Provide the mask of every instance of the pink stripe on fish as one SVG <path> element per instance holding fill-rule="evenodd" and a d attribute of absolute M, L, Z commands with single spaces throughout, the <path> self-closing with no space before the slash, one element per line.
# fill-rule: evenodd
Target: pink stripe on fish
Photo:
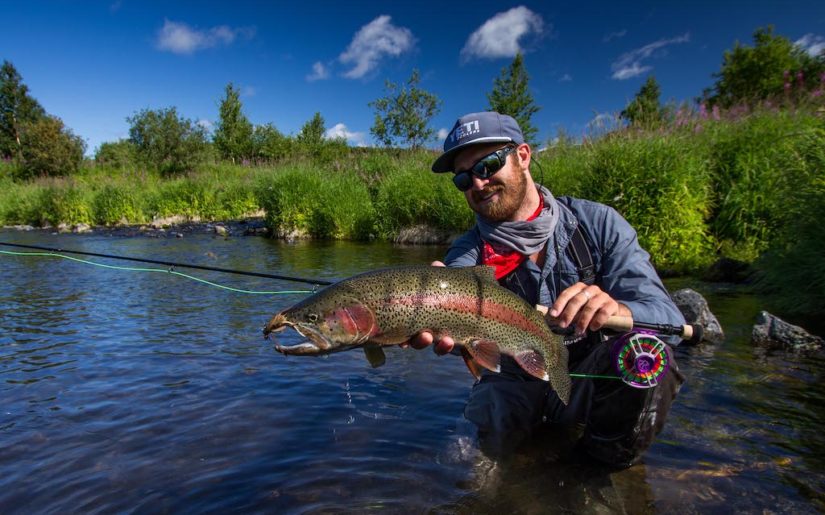
<path fill-rule="evenodd" d="M 389 303 L 394 305 L 417 306 L 425 307 L 430 306 L 465 314 L 479 315 L 486 319 L 512 326 L 541 338 L 546 334 L 543 327 L 537 326 L 535 322 L 519 311 L 515 311 L 506 305 L 492 302 L 488 300 L 483 300 L 479 308 L 479 298 L 453 294 L 437 293 L 439 294 L 419 294 L 402 297 L 390 298 Z"/>

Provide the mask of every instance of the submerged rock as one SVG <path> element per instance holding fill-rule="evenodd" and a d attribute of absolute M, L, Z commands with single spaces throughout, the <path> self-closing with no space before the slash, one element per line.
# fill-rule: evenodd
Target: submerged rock
<path fill-rule="evenodd" d="M 215 225 L 214 227 L 214 231 L 216 235 L 224 237 L 228 237 L 229 235 L 229 231 L 225 226 L 221 225 Z"/>
<path fill-rule="evenodd" d="M 825 340 L 809 333 L 802 328 L 788 323 L 765 311 L 760 311 L 752 331 L 752 343 L 768 350 L 787 350 L 795 352 L 808 352 L 818 350 L 825 344 Z"/>
<path fill-rule="evenodd" d="M 724 342 L 724 332 L 718 320 L 710 310 L 706 299 L 696 291 L 689 288 L 677 290 L 677 291 L 671 294 L 672 299 L 684 316 L 688 324 L 699 324 L 703 329 L 703 340 L 711 343 L 718 344 Z"/>

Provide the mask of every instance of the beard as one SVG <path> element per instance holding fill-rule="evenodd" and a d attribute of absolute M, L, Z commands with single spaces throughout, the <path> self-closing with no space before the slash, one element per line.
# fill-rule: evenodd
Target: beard
<path fill-rule="evenodd" d="M 493 222 L 499 222 L 508 221 L 522 205 L 527 192 L 527 183 L 524 171 L 519 168 L 515 174 L 510 184 L 506 185 L 500 183 L 494 184 L 490 183 L 481 191 L 470 191 L 470 206 L 473 211 L 487 220 Z M 483 199 L 494 193 L 498 193 L 498 197 L 485 203 Z"/>

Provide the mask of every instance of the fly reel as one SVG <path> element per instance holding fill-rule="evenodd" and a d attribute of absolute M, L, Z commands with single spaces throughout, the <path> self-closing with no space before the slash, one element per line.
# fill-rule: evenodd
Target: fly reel
<path fill-rule="evenodd" d="M 670 367 L 670 352 L 665 343 L 654 334 L 643 330 L 637 330 L 623 335 L 615 341 L 611 350 L 611 359 L 613 365 L 623 382 L 634 388 L 646 389 L 655 387 L 667 373 Z"/>

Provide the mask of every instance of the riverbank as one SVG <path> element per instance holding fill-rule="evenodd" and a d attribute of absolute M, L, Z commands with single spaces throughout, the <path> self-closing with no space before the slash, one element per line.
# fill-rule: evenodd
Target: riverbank
<path fill-rule="evenodd" d="M 825 210 L 825 118 L 817 111 L 763 111 L 717 119 L 694 117 L 677 126 L 650 131 L 623 130 L 577 144 L 564 140 L 533 154 L 532 176 L 558 195 L 569 195 L 601 202 L 618 210 L 636 229 L 641 245 L 650 252 L 654 265 L 666 274 L 700 274 L 720 258 L 751 264 L 760 272 L 760 285 L 772 292 L 785 310 L 811 314 L 820 312 L 825 302 L 825 268 L 820 249 L 825 234 L 818 214 Z M 264 165 L 209 164 L 185 175 L 164 176 L 135 164 L 116 169 L 93 165 L 70 177 L 20 181 L 0 165 L 0 224 L 9 226 L 92 227 L 139 227 L 176 217 L 184 223 L 218 224 L 262 212 L 264 225 L 273 238 L 432 243 L 444 243 L 472 226 L 474 216 L 448 176 L 428 172 L 435 152 L 394 149 L 351 149 L 336 147 L 338 154 L 306 155 Z"/>

